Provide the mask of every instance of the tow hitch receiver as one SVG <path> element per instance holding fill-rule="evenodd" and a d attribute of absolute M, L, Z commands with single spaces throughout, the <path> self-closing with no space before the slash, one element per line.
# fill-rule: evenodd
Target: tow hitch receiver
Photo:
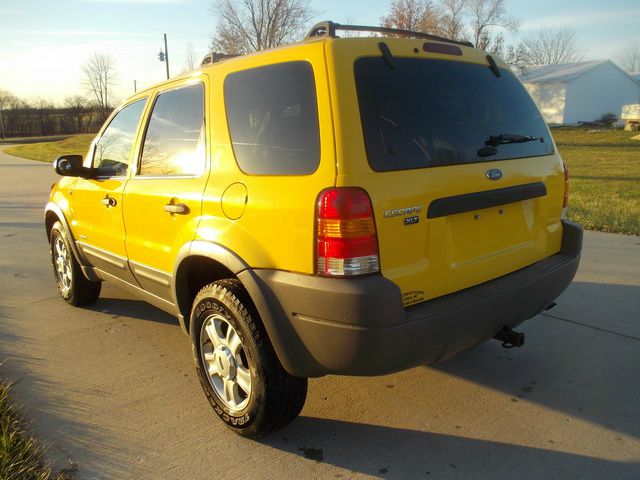
<path fill-rule="evenodd" d="M 503 327 L 494 337 L 496 339 L 502 342 L 502 347 L 507 348 L 520 347 L 524 345 L 525 339 L 525 334 L 521 332 L 517 332 L 507 327 Z"/>

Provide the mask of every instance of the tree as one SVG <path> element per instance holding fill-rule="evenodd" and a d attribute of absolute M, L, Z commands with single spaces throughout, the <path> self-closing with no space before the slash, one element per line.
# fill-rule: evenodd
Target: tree
<path fill-rule="evenodd" d="M 472 41 L 476 47 L 494 54 L 500 54 L 504 48 L 504 37 L 500 32 L 496 33 L 494 29 L 505 29 L 511 31 L 517 31 L 519 24 L 519 20 L 508 15 L 504 4 L 504 0 L 468 0 L 467 7 L 467 11 L 471 18 L 470 23 L 473 36 Z"/>
<path fill-rule="evenodd" d="M 220 0 L 211 7 L 211 12 L 219 18 L 216 32 L 211 38 L 210 49 L 215 52 L 230 54 L 243 54 L 279 46 L 301 38 L 315 12 L 309 7 L 309 0 Z"/>
<path fill-rule="evenodd" d="M 0 110 L 7 110 L 18 101 L 17 97 L 9 91 L 0 89 Z"/>
<path fill-rule="evenodd" d="M 630 73 L 640 72 L 640 42 L 635 42 L 635 43 L 628 45 L 624 50 L 619 60 L 622 67 Z"/>
<path fill-rule="evenodd" d="M 393 28 L 437 34 L 441 32 L 439 26 L 440 21 L 439 14 L 431 0 L 393 0 L 390 7 L 389 13 L 385 16 L 381 17 L 381 26 L 388 28 Z"/>
<path fill-rule="evenodd" d="M 189 71 L 194 70 L 196 67 L 195 53 L 194 48 L 192 42 L 188 42 L 186 46 L 185 54 L 186 68 Z"/>
<path fill-rule="evenodd" d="M 82 68 L 85 78 L 84 84 L 90 95 L 94 98 L 103 121 L 108 117 L 111 109 L 112 91 L 115 81 L 116 76 L 114 59 L 109 54 L 102 54 L 94 53 Z"/>
<path fill-rule="evenodd" d="M 50 135 L 54 133 L 55 125 L 54 113 L 55 107 L 53 103 L 43 98 L 39 97 L 30 103 L 34 106 L 34 112 L 37 123 L 38 132 L 42 136 Z"/>
<path fill-rule="evenodd" d="M 465 33 L 464 18 L 465 10 L 467 6 L 467 0 L 441 0 L 440 12 L 440 32 L 444 37 L 456 40 L 461 41 L 466 39 Z"/>
<path fill-rule="evenodd" d="M 549 27 L 541 29 L 524 37 L 517 47 L 512 46 L 508 49 L 506 57 L 507 62 L 523 72 L 529 67 L 536 65 L 546 65 L 570 63 L 581 61 L 584 54 L 582 50 L 578 47 L 576 38 L 573 32 L 567 29 Z"/>
<path fill-rule="evenodd" d="M 73 95 L 75 96 L 66 97 L 64 102 L 65 106 L 68 110 L 74 121 L 75 127 L 77 133 L 82 133 L 83 129 L 83 116 L 87 113 L 88 107 L 86 98 L 80 95 Z"/>

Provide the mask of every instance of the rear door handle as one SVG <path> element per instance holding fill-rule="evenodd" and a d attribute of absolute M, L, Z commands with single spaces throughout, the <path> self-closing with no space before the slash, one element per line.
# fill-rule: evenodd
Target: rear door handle
<path fill-rule="evenodd" d="M 101 199 L 101 204 L 107 207 L 113 207 L 117 205 L 117 202 L 115 198 L 109 197 L 108 195 Z"/>
<path fill-rule="evenodd" d="M 189 211 L 188 207 L 184 204 L 181 203 L 177 204 L 167 204 L 163 207 L 165 211 L 170 213 L 173 214 L 187 214 Z"/>

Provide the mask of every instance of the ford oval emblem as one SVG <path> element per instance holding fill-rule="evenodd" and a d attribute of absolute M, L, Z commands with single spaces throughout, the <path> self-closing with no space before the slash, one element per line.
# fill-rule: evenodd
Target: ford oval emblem
<path fill-rule="evenodd" d="M 486 175 L 487 178 L 494 181 L 497 180 L 501 179 L 503 175 L 501 170 L 493 168 L 494 169 L 491 169 L 487 170 Z"/>

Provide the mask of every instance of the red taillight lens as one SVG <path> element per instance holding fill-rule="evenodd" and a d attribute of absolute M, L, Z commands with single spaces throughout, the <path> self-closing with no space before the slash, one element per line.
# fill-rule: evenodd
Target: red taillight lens
<path fill-rule="evenodd" d="M 337 187 L 326 189 L 320 193 L 317 204 L 316 227 L 317 248 L 316 252 L 317 262 L 317 273 L 321 275 L 336 276 L 350 276 L 371 273 L 379 271 L 379 259 L 377 237 L 371 201 L 368 195 L 363 189 L 352 187 Z"/>

